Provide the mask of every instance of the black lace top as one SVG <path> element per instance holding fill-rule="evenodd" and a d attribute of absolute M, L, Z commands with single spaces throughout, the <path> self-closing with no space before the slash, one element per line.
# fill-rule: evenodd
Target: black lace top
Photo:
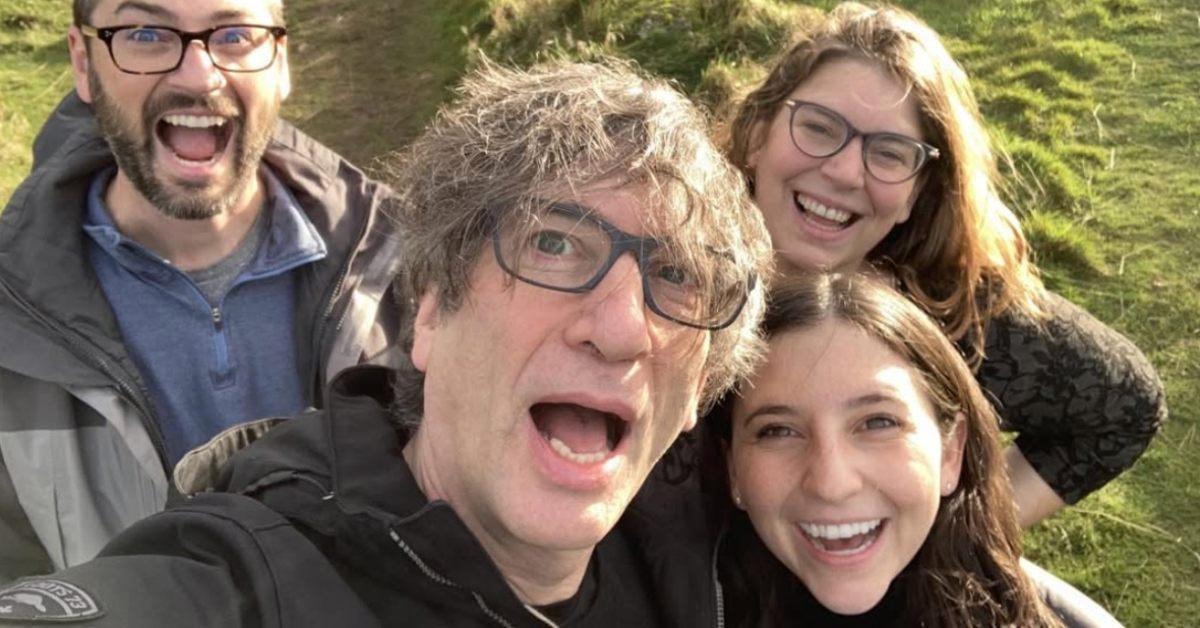
<path fill-rule="evenodd" d="M 976 375 L 1001 417 L 1003 429 L 1016 432 L 1016 445 L 1032 466 L 1066 503 L 1074 503 L 1105 484 L 1130 466 L 1142 454 L 1167 415 L 1163 387 L 1150 363 L 1132 342 L 1060 296 L 1051 294 L 1045 305 L 1049 318 L 1037 323 L 1019 315 L 1005 315 L 989 322 L 985 347 L 985 357 Z"/>

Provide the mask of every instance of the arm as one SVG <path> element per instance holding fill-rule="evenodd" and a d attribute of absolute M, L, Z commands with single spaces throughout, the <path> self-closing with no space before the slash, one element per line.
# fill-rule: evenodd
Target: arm
<path fill-rule="evenodd" d="M 1018 519 L 1021 527 L 1026 529 L 1064 508 L 1066 504 L 1029 463 L 1015 445 L 1011 445 L 1004 449 L 1005 461 L 1018 511 Z"/>
<path fill-rule="evenodd" d="M 62 620 L 46 616 L 45 608 L 53 612 L 57 606 L 41 592 L 65 592 L 57 597 L 75 600 L 77 608 L 93 608 L 71 626 L 141 628 L 231 627 L 300 628 L 335 626 L 377 626 L 376 621 L 337 571 L 311 541 L 279 514 L 252 498 L 226 493 L 205 493 L 166 511 L 142 520 L 121 533 L 92 561 L 43 577 L 28 578 L 0 588 L 0 615 L 10 606 L 5 626 L 15 612 L 25 613 L 23 626 L 62 625 Z M 15 593 L 42 595 L 42 605 L 19 604 Z"/>
<path fill-rule="evenodd" d="M 1002 429 L 1016 431 L 1015 449 L 1006 453 L 1023 524 L 1028 527 L 1059 508 L 1046 489 L 1063 504 L 1072 504 L 1104 485 L 1133 464 L 1149 444 L 1167 413 L 1162 385 L 1147 359 L 1129 340 L 1062 298 L 1050 293 L 1046 301 L 1047 318 L 1037 321 L 1010 313 L 989 322 L 985 359 L 976 376 L 991 396 L 1002 419 Z"/>

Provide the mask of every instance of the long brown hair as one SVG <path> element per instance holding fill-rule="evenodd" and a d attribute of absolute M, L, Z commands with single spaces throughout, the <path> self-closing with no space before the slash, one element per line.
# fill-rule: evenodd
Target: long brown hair
<path fill-rule="evenodd" d="M 945 434 L 953 425 L 957 415 L 964 417 L 967 432 L 960 478 L 954 493 L 942 498 L 933 526 L 917 554 L 897 580 L 904 602 L 904 615 L 897 624 L 908 626 L 1056 626 L 1061 625 L 1041 602 L 1035 588 L 1019 566 L 1020 534 L 1013 498 L 1000 451 L 997 417 L 961 356 L 937 325 L 907 298 L 879 280 L 862 275 L 806 274 L 782 279 L 772 290 L 763 329 L 767 338 L 814 327 L 826 320 L 845 322 L 874 337 L 912 366 Z M 795 578 L 759 542 L 744 512 L 729 507 L 732 523 L 727 541 L 732 551 L 723 553 L 733 561 L 728 597 L 733 615 L 752 619 L 752 625 L 788 625 L 797 619 L 778 617 L 778 578 Z M 712 422 L 706 456 L 713 456 L 715 438 L 730 439 L 730 415 L 736 392 L 727 396 L 709 416 Z M 722 473 L 707 473 L 713 492 L 721 491 Z"/>
<path fill-rule="evenodd" d="M 801 27 L 796 43 L 779 57 L 763 83 L 740 103 L 726 133 L 726 154 L 750 178 L 749 156 L 764 143 L 766 130 L 792 92 L 824 63 L 837 58 L 856 58 L 878 63 L 912 92 L 926 140 L 940 149 L 942 157 L 931 162 L 921 176 L 922 189 L 913 206 L 909 220 L 897 226 L 868 255 L 869 262 L 894 274 L 903 289 L 924 309 L 939 320 L 952 340 L 965 340 L 971 362 L 981 358 L 986 321 L 1011 308 L 1038 318 L 1043 288 L 1016 215 L 1000 201 L 995 189 L 996 169 L 991 145 L 966 75 L 945 48 L 938 35 L 920 19 L 897 7 L 842 3 L 825 16 Z"/>

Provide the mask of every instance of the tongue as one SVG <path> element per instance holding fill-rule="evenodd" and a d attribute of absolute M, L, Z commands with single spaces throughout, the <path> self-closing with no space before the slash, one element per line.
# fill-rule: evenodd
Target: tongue
<path fill-rule="evenodd" d="M 570 404 L 544 404 L 536 407 L 535 419 L 540 431 L 561 441 L 574 452 L 582 454 L 608 451 L 607 421 L 604 413 Z"/>
<path fill-rule="evenodd" d="M 166 143 L 179 157 L 194 161 L 206 161 L 212 158 L 217 150 L 217 137 L 213 128 L 198 129 L 169 124 L 165 124 L 164 138 Z"/>
<path fill-rule="evenodd" d="M 857 535 L 843 539 L 819 539 L 819 544 L 828 551 L 845 551 L 860 548 L 867 540 L 869 535 L 869 534 Z"/>

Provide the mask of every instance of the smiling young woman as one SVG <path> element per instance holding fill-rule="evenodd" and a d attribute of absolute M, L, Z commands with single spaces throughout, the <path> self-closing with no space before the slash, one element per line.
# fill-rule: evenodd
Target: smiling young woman
<path fill-rule="evenodd" d="M 997 418 L 963 360 L 935 323 L 906 298 L 878 280 L 861 275 L 798 275 L 776 285 L 763 329 L 769 345 L 765 364 L 709 415 L 714 429 L 707 431 L 710 472 L 717 448 L 726 451 L 727 475 L 711 474 L 712 491 L 728 490 L 733 506 L 718 553 L 718 568 L 731 626 L 815 625 L 820 626 L 1059 626 L 1020 566 L 1019 529 L 997 437 Z"/>

